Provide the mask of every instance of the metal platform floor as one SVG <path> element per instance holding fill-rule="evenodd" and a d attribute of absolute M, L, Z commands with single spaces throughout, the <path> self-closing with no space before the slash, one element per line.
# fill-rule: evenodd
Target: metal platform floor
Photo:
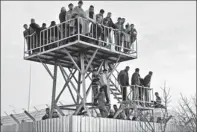
<path fill-rule="evenodd" d="M 80 40 L 76 40 L 76 41 L 65 44 L 55 48 L 53 48 L 49 50 L 37 53 L 24 57 L 25 60 L 28 60 L 38 62 L 42 62 L 46 64 L 55 65 L 56 61 L 57 60 L 63 67 L 70 68 L 75 68 L 70 58 L 66 52 L 68 51 L 75 61 L 75 62 L 79 64 L 80 60 L 79 55 L 81 52 L 85 53 L 86 56 L 89 60 L 97 49 L 98 49 L 98 51 L 95 57 L 92 62 L 92 66 L 95 67 L 99 67 L 103 60 L 108 60 L 110 65 L 111 64 L 116 63 L 120 55 L 120 58 L 118 62 L 122 62 L 134 59 L 138 58 L 137 57 L 136 53 L 130 54 L 117 51 L 112 51 L 111 49 L 93 44 L 85 42 Z"/>

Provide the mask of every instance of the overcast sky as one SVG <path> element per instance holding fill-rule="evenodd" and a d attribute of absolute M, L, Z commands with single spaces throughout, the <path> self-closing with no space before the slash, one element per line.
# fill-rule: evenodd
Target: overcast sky
<path fill-rule="evenodd" d="M 157 1 L 152 2 L 150 1 L 131 1 L 133 2 L 125 1 L 116 1 L 97 2 L 85 1 L 83 7 L 86 11 L 91 4 L 95 6 L 96 14 L 102 8 L 107 12 L 112 12 L 112 17 L 115 22 L 119 16 L 126 18 L 126 22 L 135 24 L 138 32 L 139 58 L 135 60 L 129 61 L 121 64 L 118 69 L 121 70 L 127 65 L 131 66 L 129 74 L 131 76 L 135 68 L 139 66 L 141 76 L 144 77 L 150 70 L 154 71 L 151 84 L 155 91 L 161 92 L 160 88 L 166 79 L 167 86 L 171 88 L 172 101 L 170 106 L 175 106 L 181 93 L 187 96 L 194 95 L 196 92 L 196 2 L 188 1 Z M 23 35 L 23 24 L 29 24 L 31 18 L 35 18 L 37 23 L 41 25 L 44 21 L 49 27 L 50 21 L 54 20 L 59 24 L 58 15 L 59 17 L 60 8 L 63 6 L 67 7 L 70 2 L 66 1 L 35 1 L 37 2 L 29 1 L 8 1 L 10 2 L 1 1 L 1 18 L 2 16 L 1 27 L 1 65 L 1 109 L 3 116 L 5 111 L 10 114 L 14 108 L 17 112 L 23 108 L 27 108 L 28 100 L 29 73 L 31 64 L 32 73 L 31 90 L 31 106 L 44 106 L 44 104 L 50 104 L 50 101 L 52 89 L 52 80 L 42 65 L 42 64 L 34 62 L 30 62 L 23 59 L 24 42 Z M 70 103 L 71 99 L 66 91 L 60 100 L 63 100 L 64 103 Z M 59 92 L 65 81 L 61 78 L 58 81 L 57 89 Z M 76 0 L 72 4 L 77 5 Z"/>

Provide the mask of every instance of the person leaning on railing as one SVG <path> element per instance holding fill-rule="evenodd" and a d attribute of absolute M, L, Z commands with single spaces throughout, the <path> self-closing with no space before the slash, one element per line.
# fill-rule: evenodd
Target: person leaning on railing
<path fill-rule="evenodd" d="M 124 52 L 127 53 L 129 52 L 130 46 L 129 47 L 130 42 L 130 38 L 129 31 L 130 33 L 129 25 L 128 23 L 125 27 L 125 37 L 124 48 Z M 125 50 L 125 48 L 126 48 L 126 49 Z"/>
<path fill-rule="evenodd" d="M 74 33 L 73 34 L 74 25 L 74 21 L 68 21 L 72 19 L 73 8 L 73 4 L 71 2 L 68 6 L 69 10 L 67 11 L 66 18 L 67 22 L 68 20 L 67 27 L 67 33 L 68 37 L 72 36 Z M 70 41 L 70 38 L 67 40 Z"/>
<path fill-rule="evenodd" d="M 148 74 L 148 76 L 147 74 L 143 80 L 143 85 L 146 87 L 150 88 L 151 79 L 153 74 L 153 73 L 151 70 Z M 148 101 L 149 101 L 149 93 L 147 89 L 145 92 L 145 100 Z"/>
<path fill-rule="evenodd" d="M 40 37 L 40 32 L 41 28 L 40 27 L 35 21 L 36 20 L 32 18 L 31 21 L 31 23 L 29 27 L 31 27 L 36 33 L 35 39 L 34 36 L 32 39 L 34 39 L 33 42 L 35 43 L 32 43 L 33 50 L 32 51 L 33 53 L 38 52 L 39 52 L 39 49 L 34 49 L 37 48 L 39 45 L 39 37 L 40 39 L 39 35 Z"/>
<path fill-rule="evenodd" d="M 121 31 L 122 27 L 121 22 L 121 18 L 119 17 L 116 24 L 114 25 L 116 25 L 116 29 L 114 33 L 115 40 L 115 44 L 118 46 L 115 46 L 115 50 L 118 51 L 122 50 L 121 49 L 120 45 L 121 47 L 121 39 L 120 41 L 121 37 Z"/>
<path fill-rule="evenodd" d="M 66 8 L 64 7 L 62 7 L 60 12 L 59 17 L 60 23 L 62 23 L 66 21 L 66 13 L 67 15 Z M 64 26 L 59 27 L 61 28 L 61 31 L 63 36 L 68 36 L 66 34 L 67 30 L 66 32 L 66 26 L 67 26 L 65 22 L 63 25 Z M 62 39 L 62 36 L 61 37 Z"/>
<path fill-rule="evenodd" d="M 133 47 L 134 45 L 133 44 L 137 38 L 137 31 L 134 27 L 134 24 L 132 24 L 131 23 L 130 28 L 131 42 L 131 46 L 133 50 L 134 48 Z"/>
<path fill-rule="evenodd" d="M 48 28 L 46 27 L 46 23 L 44 23 L 42 24 L 41 31 L 43 31 L 43 32 L 41 32 L 41 38 L 40 38 L 41 39 L 41 46 L 42 46 L 41 48 L 41 53 L 43 51 L 43 45 L 45 45 L 47 43 L 47 30 L 46 30 Z M 44 31 L 43 30 L 44 30 Z"/>
<path fill-rule="evenodd" d="M 92 4 L 86 12 L 85 10 L 85 16 L 90 19 L 91 19 L 96 22 L 96 16 L 94 12 L 94 7 Z M 85 20 L 84 25 L 84 31 L 86 36 L 90 36 L 90 28 L 89 30 L 90 21 L 89 20 Z"/>
<path fill-rule="evenodd" d="M 112 14 L 113 13 L 109 12 L 107 13 L 107 17 L 103 19 L 103 24 L 108 27 L 110 27 L 105 30 L 105 35 L 111 45 L 112 41 L 111 30 L 116 28 L 116 25 L 114 24 L 112 19 L 111 18 Z M 109 45 L 108 48 L 110 48 Z M 110 29 L 111 28 L 113 29 Z"/>
<path fill-rule="evenodd" d="M 129 86 L 129 77 L 128 72 L 130 68 L 131 67 L 127 66 L 126 67 L 123 71 L 122 69 L 118 75 L 118 78 L 117 78 L 120 85 L 123 99 L 123 101 L 126 101 L 127 93 L 127 87 L 125 86 Z"/>
<path fill-rule="evenodd" d="M 139 100 L 140 98 L 140 94 L 139 96 L 140 92 L 141 94 L 139 86 L 141 85 L 140 78 L 140 74 L 139 73 L 140 69 L 138 68 L 136 68 L 134 73 L 133 74 L 131 80 L 131 84 L 135 87 L 132 87 L 133 93 L 133 100 L 136 101 L 134 100 Z"/>
<path fill-rule="evenodd" d="M 124 34 L 126 34 L 124 26 L 125 20 L 125 18 L 121 18 L 121 28 L 120 41 L 120 47 L 121 45 L 120 49 L 120 51 L 123 46 L 123 50 L 124 51 L 126 50 L 124 48 L 127 48 L 125 47 L 126 43 L 125 39 L 126 35 Z"/>
<path fill-rule="evenodd" d="M 59 39 L 60 35 L 60 30 L 58 26 L 57 26 L 55 21 L 51 21 L 51 24 L 48 29 L 48 37 L 50 45 L 46 46 L 46 50 L 57 47 L 57 45 L 56 44 L 58 43 L 52 43 L 53 42 L 57 41 Z"/>
<path fill-rule="evenodd" d="M 100 38 L 103 31 L 101 24 L 102 22 L 102 18 L 99 14 L 96 19 L 96 23 L 92 23 L 91 25 L 91 29 L 90 29 L 93 39 L 93 43 L 97 45 L 99 45 L 99 38 Z"/>
<path fill-rule="evenodd" d="M 85 18 L 85 13 L 82 7 L 83 3 L 84 2 L 80 0 L 78 3 L 78 6 L 74 7 L 72 14 L 72 18 L 77 18 L 75 21 L 75 29 L 74 27 L 75 32 L 73 33 L 77 34 L 78 32 L 81 33 L 82 33 L 82 27 L 83 23 L 82 19 L 79 19 L 80 17 Z M 78 24 L 79 22 L 79 26 L 78 28 Z M 79 27 L 79 32 L 78 30 Z"/>

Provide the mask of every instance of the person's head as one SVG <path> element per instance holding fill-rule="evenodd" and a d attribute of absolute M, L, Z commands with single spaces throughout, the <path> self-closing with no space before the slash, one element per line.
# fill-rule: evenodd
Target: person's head
<path fill-rule="evenodd" d="M 102 16 L 101 15 L 97 15 L 96 21 L 99 23 L 103 22 L 102 21 Z"/>
<path fill-rule="evenodd" d="M 45 108 L 47 109 L 45 110 L 48 115 L 50 111 L 50 109 L 49 108 Z"/>
<path fill-rule="evenodd" d="M 152 76 L 153 72 L 151 71 L 149 71 L 149 75 Z"/>
<path fill-rule="evenodd" d="M 103 15 L 105 11 L 102 9 L 100 10 L 100 14 L 102 14 Z"/>
<path fill-rule="evenodd" d="M 127 29 L 129 29 L 129 24 L 126 24 L 125 27 Z"/>
<path fill-rule="evenodd" d="M 100 93 L 104 92 L 104 88 L 102 86 L 99 90 Z"/>
<path fill-rule="evenodd" d="M 111 108 L 110 113 L 110 115 L 114 115 L 114 112 Z"/>
<path fill-rule="evenodd" d="M 118 110 L 118 109 L 117 105 L 113 105 L 113 107 L 115 111 Z"/>
<path fill-rule="evenodd" d="M 46 27 L 46 23 L 43 23 L 42 26 L 43 27 L 45 28 Z"/>
<path fill-rule="evenodd" d="M 31 23 L 35 23 L 35 19 L 32 18 L 31 21 Z"/>
<path fill-rule="evenodd" d="M 26 24 L 23 25 L 24 29 L 28 29 L 28 25 Z"/>
<path fill-rule="evenodd" d="M 159 93 L 157 92 L 155 92 L 155 96 L 159 96 Z"/>
<path fill-rule="evenodd" d="M 83 1 L 81 0 L 79 0 L 78 5 L 80 8 L 82 7 L 83 3 Z"/>
<path fill-rule="evenodd" d="M 61 10 L 61 12 L 66 12 L 66 8 L 64 7 L 62 7 Z"/>
<path fill-rule="evenodd" d="M 51 21 L 51 26 L 55 26 L 56 24 L 56 22 L 55 21 Z"/>
<path fill-rule="evenodd" d="M 130 68 L 129 66 L 126 66 L 125 71 L 127 71 L 128 72 Z"/>
<path fill-rule="evenodd" d="M 53 116 L 58 116 L 58 114 L 55 110 L 53 113 Z"/>
<path fill-rule="evenodd" d="M 119 24 L 121 21 L 121 17 L 117 17 L 119 18 L 117 20 Z"/>
<path fill-rule="evenodd" d="M 92 4 L 89 8 L 89 12 L 94 12 L 94 6 Z"/>
<path fill-rule="evenodd" d="M 122 25 L 123 24 L 125 23 L 125 18 L 121 18 Z"/>
<path fill-rule="evenodd" d="M 93 69 L 93 74 L 97 74 L 97 70 L 95 69 Z"/>
<path fill-rule="evenodd" d="M 139 73 L 139 68 L 137 68 L 136 67 L 135 72 Z"/>
<path fill-rule="evenodd" d="M 101 117 L 101 114 L 99 113 L 98 112 L 97 117 Z"/>
<path fill-rule="evenodd" d="M 69 10 L 72 10 L 73 8 L 73 4 L 71 2 L 68 6 Z"/>
<path fill-rule="evenodd" d="M 109 12 L 107 13 L 107 17 L 110 17 L 110 19 L 112 14 L 113 13 Z"/>
<path fill-rule="evenodd" d="M 131 24 L 130 27 L 133 28 L 134 28 L 134 24 Z"/>
<path fill-rule="evenodd" d="M 106 73 L 108 71 L 105 69 L 104 68 L 103 73 Z"/>

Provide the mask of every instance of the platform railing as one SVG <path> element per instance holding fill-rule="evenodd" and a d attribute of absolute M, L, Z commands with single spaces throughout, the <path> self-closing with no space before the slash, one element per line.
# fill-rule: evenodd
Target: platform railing
<path fill-rule="evenodd" d="M 126 93 L 127 97 L 125 101 L 127 102 L 134 103 L 138 106 L 144 107 L 145 109 L 145 107 L 148 108 L 153 107 L 153 102 L 151 101 L 155 100 L 153 98 L 153 92 L 152 88 L 136 85 L 131 85 L 129 86 L 122 86 L 121 85 L 122 89 L 126 88 Z"/>
<path fill-rule="evenodd" d="M 77 40 L 80 41 L 93 44 L 110 50 L 113 51 L 121 52 L 129 55 L 130 54 L 136 54 L 137 57 L 137 39 L 133 42 L 131 42 L 131 36 L 123 31 L 122 31 L 108 27 L 92 21 L 90 21 L 84 18 L 80 18 L 75 18 L 56 25 L 48 27 L 48 28 L 32 34 L 25 37 L 25 45 L 24 50 L 25 48 L 25 56 L 43 52 L 54 48 L 62 46 L 71 42 L 73 42 Z"/>

